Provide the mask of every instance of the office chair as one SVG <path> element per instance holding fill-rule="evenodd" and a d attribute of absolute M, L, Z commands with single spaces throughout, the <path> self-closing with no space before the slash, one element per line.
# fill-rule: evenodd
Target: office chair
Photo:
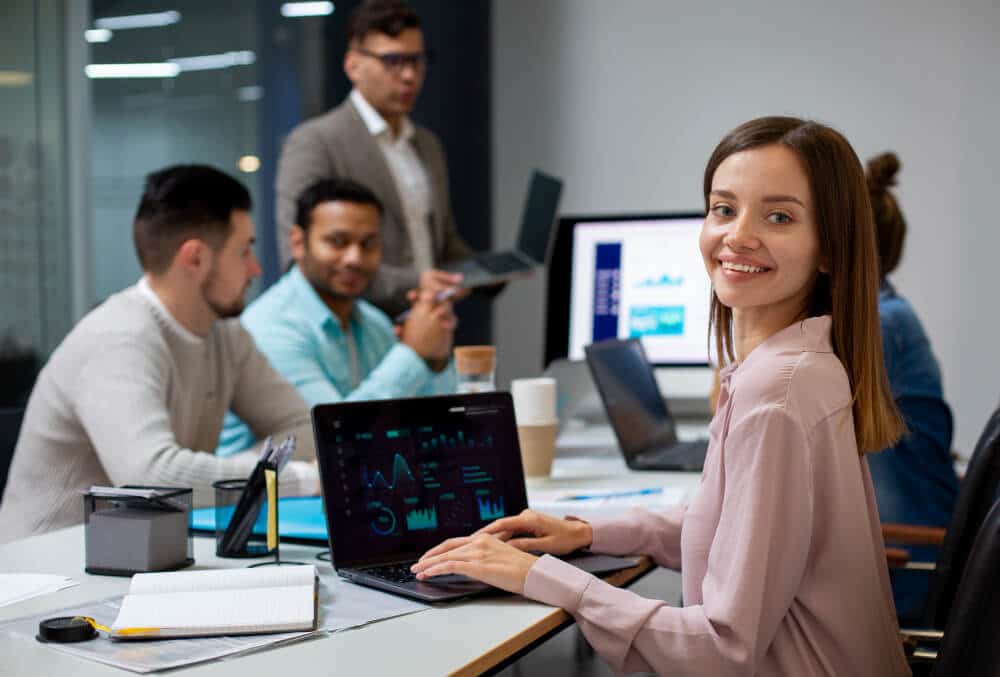
<path fill-rule="evenodd" d="M 2 500 L 3 494 L 7 479 L 9 469 L 13 456 L 25 410 L 21 407 L 6 407 L 0 409 L 0 500 Z"/>
<path fill-rule="evenodd" d="M 996 575 L 1000 568 L 1000 502 L 989 511 L 970 550 L 964 573 L 957 587 L 944 631 L 901 631 L 918 641 L 918 647 L 910 657 L 915 676 L 927 674 L 927 666 L 932 665 L 930 676 L 974 675 L 978 677 L 1000 677 L 1000 642 L 995 641 L 1000 634 L 1000 578 Z M 937 652 L 928 646 L 935 640 L 940 642 Z"/>
<path fill-rule="evenodd" d="M 1000 483 L 1000 409 L 996 409 L 989 419 L 977 443 L 960 488 L 952 517 L 947 530 L 911 525 L 883 524 L 883 536 L 888 543 L 912 545 L 941 545 L 936 565 L 903 566 L 928 571 L 931 576 L 928 594 L 921 620 L 925 627 L 941 630 L 947 621 L 961 577 L 977 534 L 992 506 Z M 890 558 L 890 564 L 901 564 L 898 560 L 894 563 Z"/>

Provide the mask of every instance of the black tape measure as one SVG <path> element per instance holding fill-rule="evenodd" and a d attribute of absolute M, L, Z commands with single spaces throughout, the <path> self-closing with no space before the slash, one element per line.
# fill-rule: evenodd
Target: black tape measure
<path fill-rule="evenodd" d="M 41 642 L 66 643 L 82 642 L 96 638 L 98 633 L 89 620 L 81 616 L 67 616 L 51 618 L 39 622 L 39 630 L 36 639 Z"/>

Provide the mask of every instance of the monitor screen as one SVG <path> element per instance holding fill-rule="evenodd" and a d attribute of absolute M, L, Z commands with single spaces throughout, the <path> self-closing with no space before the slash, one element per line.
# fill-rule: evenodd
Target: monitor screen
<path fill-rule="evenodd" d="M 639 338 L 651 363 L 658 365 L 704 365 L 708 363 L 708 328 L 711 285 L 697 244 L 704 216 L 696 214 L 637 217 L 613 217 L 578 219 L 569 224 L 571 231 L 569 271 L 569 325 L 567 355 L 570 359 L 583 359 L 585 345 L 607 339 Z"/>

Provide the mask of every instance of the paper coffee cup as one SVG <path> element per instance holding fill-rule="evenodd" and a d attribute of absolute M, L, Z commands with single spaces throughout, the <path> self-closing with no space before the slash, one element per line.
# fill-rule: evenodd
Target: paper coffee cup
<path fill-rule="evenodd" d="M 556 447 L 557 429 L 557 423 L 550 423 L 541 425 L 518 425 L 518 436 L 525 475 L 529 477 L 544 477 L 550 475 Z"/>
<path fill-rule="evenodd" d="M 539 378 L 514 379 L 511 383 L 511 393 L 513 401 L 517 425 L 542 426 L 557 423 L 556 408 L 556 379 L 545 377 Z"/>

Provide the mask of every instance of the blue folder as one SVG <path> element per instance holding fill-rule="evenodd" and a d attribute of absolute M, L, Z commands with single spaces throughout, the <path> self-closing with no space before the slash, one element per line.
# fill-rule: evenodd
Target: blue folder
<path fill-rule="evenodd" d="M 325 517 L 321 497 L 287 497 L 279 499 L 278 505 L 280 537 L 316 541 L 327 543 L 328 537 Z M 216 507 L 192 509 L 189 524 L 191 530 L 214 533 L 216 521 Z M 263 510 L 252 532 L 259 535 L 266 532 Z"/>

